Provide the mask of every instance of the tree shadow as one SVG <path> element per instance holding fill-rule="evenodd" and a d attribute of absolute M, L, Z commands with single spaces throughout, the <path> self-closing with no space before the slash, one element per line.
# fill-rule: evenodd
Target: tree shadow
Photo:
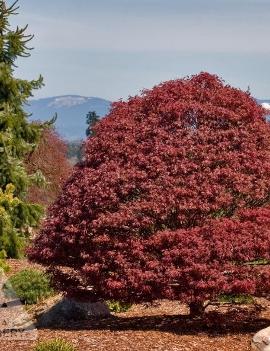
<path fill-rule="evenodd" d="M 261 329 L 268 327 L 270 324 L 270 318 L 264 318 L 260 317 L 260 311 L 252 310 L 244 310 L 240 308 L 234 308 L 224 313 L 216 311 L 207 312 L 200 318 L 193 319 L 188 315 L 159 315 L 131 316 L 127 314 L 127 316 L 117 316 L 115 315 L 104 318 L 91 317 L 86 320 L 80 320 L 72 318 L 59 319 L 48 325 L 40 325 L 40 328 L 51 329 L 71 330 L 75 331 L 86 330 L 131 331 L 151 331 L 168 332 L 176 334 L 195 335 L 201 333 L 206 333 L 210 336 L 224 335 L 229 334 L 241 334 L 254 333 Z M 50 310 L 44 314 L 50 313 Z"/>

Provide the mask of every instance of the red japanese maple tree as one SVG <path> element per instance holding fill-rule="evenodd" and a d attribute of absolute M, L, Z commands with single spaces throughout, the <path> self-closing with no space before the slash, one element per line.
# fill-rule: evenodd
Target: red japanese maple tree
<path fill-rule="evenodd" d="M 253 262 L 267 263 L 270 257 L 270 131 L 263 108 L 247 93 L 224 84 L 217 76 L 203 73 L 183 79 L 169 81 L 145 91 L 140 95 L 113 104 L 111 111 L 95 128 L 95 136 L 88 139 L 85 148 L 85 160 L 79 164 L 65 185 L 62 193 L 52 207 L 43 229 L 29 251 L 29 258 L 45 265 L 53 275 L 56 286 L 70 296 L 85 298 L 93 301 L 101 298 L 135 302 L 149 301 L 164 298 L 180 300 L 189 304 L 192 313 L 197 314 L 203 311 L 203 302 L 225 292 L 263 294 L 270 288 L 270 273 L 267 265 L 257 265 Z"/>

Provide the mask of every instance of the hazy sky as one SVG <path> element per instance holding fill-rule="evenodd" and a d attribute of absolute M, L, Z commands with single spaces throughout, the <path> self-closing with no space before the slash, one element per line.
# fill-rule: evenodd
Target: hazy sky
<path fill-rule="evenodd" d="M 12 23 L 22 25 L 29 23 L 29 33 L 36 34 L 32 44 L 35 48 L 30 58 L 19 60 L 17 73 L 20 77 L 33 78 L 42 73 L 46 86 L 36 93 L 36 97 L 70 94 L 77 94 L 87 96 L 97 96 L 115 100 L 139 93 L 141 89 L 151 87 L 159 82 L 203 71 L 219 74 L 229 83 L 246 90 L 249 85 L 253 96 L 270 99 L 270 0 L 53 0 L 20 0 L 19 15 L 13 18 Z"/>

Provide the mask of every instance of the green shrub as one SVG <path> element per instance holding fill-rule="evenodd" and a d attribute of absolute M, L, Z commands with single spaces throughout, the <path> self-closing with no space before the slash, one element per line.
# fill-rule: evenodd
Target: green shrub
<path fill-rule="evenodd" d="M 64 340 L 60 339 L 54 339 L 52 340 L 38 343 L 33 350 L 34 351 L 75 351 L 75 348 L 69 343 Z"/>
<path fill-rule="evenodd" d="M 0 257 L 0 273 L 2 269 L 4 273 L 8 272 L 10 270 L 10 266 L 8 264 L 5 259 L 1 259 Z"/>
<path fill-rule="evenodd" d="M 24 269 L 11 277 L 7 282 L 3 288 L 8 290 L 13 289 L 22 302 L 26 304 L 34 304 L 38 302 L 43 299 L 53 295 L 53 290 L 50 285 L 50 280 L 49 276 L 42 272 L 38 270 L 34 269 Z"/>
<path fill-rule="evenodd" d="M 5 273 L 9 271 L 10 270 L 10 266 L 8 264 L 6 260 L 6 254 L 4 250 L 1 250 L 0 253 L 0 274 L 1 276 L 1 271 L 5 272 Z"/>
<path fill-rule="evenodd" d="M 221 294 L 218 299 L 220 303 L 225 303 L 242 304 L 252 304 L 254 301 L 253 297 L 251 295 L 243 294 Z"/>
<path fill-rule="evenodd" d="M 108 300 L 110 301 L 106 301 L 108 307 L 111 312 L 119 313 L 128 311 L 131 308 L 132 304 L 113 300 Z"/>

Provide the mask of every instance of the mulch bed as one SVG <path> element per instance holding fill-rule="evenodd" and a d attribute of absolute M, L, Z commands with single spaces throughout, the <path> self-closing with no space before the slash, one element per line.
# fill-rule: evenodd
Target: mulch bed
<path fill-rule="evenodd" d="M 226 307 L 214 306 L 209 309 L 204 320 L 190 320 L 187 307 L 176 302 L 163 301 L 151 306 L 139 305 L 134 305 L 128 312 L 116 314 L 106 319 L 95 319 L 79 322 L 72 321 L 55 329 L 38 329 L 39 340 L 46 340 L 56 338 L 63 338 L 72 342 L 78 351 L 126 351 L 130 350 L 139 351 L 213 351 L 250 351 L 250 342 L 253 334 L 263 328 L 270 326 L 270 302 L 261 299 L 264 309 L 256 312 L 251 306 L 242 306 L 238 312 L 239 305 L 230 310 Z M 5 342 L 0 341 L 0 350 L 30 351 L 36 342 L 26 342 L 15 341 Z M 13 260 L 9 262 L 12 267 L 12 273 L 30 265 L 26 260 L 19 261 Z"/>

